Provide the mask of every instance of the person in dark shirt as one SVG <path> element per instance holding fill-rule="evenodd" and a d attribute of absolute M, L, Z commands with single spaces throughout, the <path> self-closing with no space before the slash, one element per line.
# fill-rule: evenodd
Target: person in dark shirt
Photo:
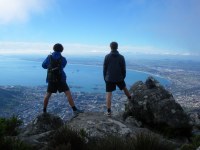
<path fill-rule="evenodd" d="M 48 69 L 48 71 L 49 71 L 52 61 L 55 61 L 60 62 L 60 68 L 59 66 L 60 72 L 60 76 L 61 76 L 58 81 L 51 80 L 51 77 L 50 79 L 48 73 L 47 76 L 46 81 L 48 84 L 47 91 L 45 96 L 44 99 L 44 104 L 43 111 L 45 114 L 47 110 L 47 106 L 50 98 L 52 94 L 53 93 L 57 93 L 55 92 L 59 91 L 59 93 L 64 92 L 68 100 L 69 104 L 72 108 L 75 116 L 76 115 L 84 111 L 77 109 L 74 103 L 69 87 L 66 81 L 66 75 L 63 69 L 64 69 L 65 65 L 66 67 L 67 62 L 66 58 L 61 55 L 61 51 L 62 52 L 64 48 L 63 47 L 60 43 L 58 43 L 53 46 L 53 48 L 54 52 L 50 55 L 47 56 L 47 57 L 42 64 L 42 66 L 44 69 Z"/>
<path fill-rule="evenodd" d="M 118 47 L 118 43 L 116 42 L 111 42 L 110 44 L 111 52 L 105 56 L 103 67 L 103 74 L 106 85 L 106 99 L 107 111 L 106 115 L 109 116 L 111 116 L 111 104 L 112 92 L 116 90 L 116 86 L 121 90 L 123 90 L 128 99 L 131 99 L 131 96 L 127 88 L 126 89 L 126 84 L 124 80 L 126 76 L 126 66 L 124 56 L 118 53 L 120 52 L 117 51 Z"/>

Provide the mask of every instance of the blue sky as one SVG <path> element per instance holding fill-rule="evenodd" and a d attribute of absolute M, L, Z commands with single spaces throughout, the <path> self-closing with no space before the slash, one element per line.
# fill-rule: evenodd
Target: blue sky
<path fill-rule="evenodd" d="M 116 40 L 119 44 L 119 49 L 122 53 L 145 54 L 178 55 L 200 55 L 200 0 L 0 0 L 0 54 L 28 53 L 30 54 L 49 53 L 52 49 L 53 44 L 59 42 L 64 45 L 66 54 L 73 54 L 77 55 L 90 54 L 106 54 L 109 50 L 109 43 Z"/>

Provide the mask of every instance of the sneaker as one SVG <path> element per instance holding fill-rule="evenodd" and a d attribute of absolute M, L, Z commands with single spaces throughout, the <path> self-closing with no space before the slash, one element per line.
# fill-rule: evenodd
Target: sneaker
<path fill-rule="evenodd" d="M 46 108 L 43 108 L 43 113 L 46 113 Z"/>
<path fill-rule="evenodd" d="M 77 109 L 76 111 L 73 111 L 74 115 L 78 115 L 79 113 L 83 113 L 85 111 Z"/>
<path fill-rule="evenodd" d="M 111 112 L 106 112 L 105 115 L 109 117 L 111 117 Z"/>

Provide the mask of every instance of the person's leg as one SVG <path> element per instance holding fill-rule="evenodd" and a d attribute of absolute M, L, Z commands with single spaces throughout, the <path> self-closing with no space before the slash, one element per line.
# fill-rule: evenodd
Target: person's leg
<path fill-rule="evenodd" d="M 126 89 L 126 85 L 125 81 L 120 81 L 122 82 L 118 82 L 117 85 L 121 91 L 122 89 L 129 100 L 132 98 L 131 97 L 131 96 L 127 88 Z"/>
<path fill-rule="evenodd" d="M 73 107 L 75 106 L 72 96 L 70 90 L 64 92 L 68 100 L 70 106 Z"/>
<path fill-rule="evenodd" d="M 83 111 L 76 108 L 74 101 L 72 97 L 72 95 L 68 85 L 66 82 L 60 82 L 59 85 L 58 91 L 60 92 L 64 92 L 66 96 L 70 106 L 71 106 L 75 115 L 77 115 L 79 113 L 83 113 Z"/>
<path fill-rule="evenodd" d="M 111 104 L 112 96 L 112 92 L 116 90 L 116 84 L 112 82 L 106 82 L 106 101 L 107 111 L 107 115 L 110 116 L 111 114 Z"/>
<path fill-rule="evenodd" d="M 106 92 L 106 101 L 107 109 L 108 113 L 111 113 L 111 102 L 112 96 L 112 92 Z"/>
<path fill-rule="evenodd" d="M 127 88 L 125 87 L 124 86 L 123 90 L 128 99 L 131 99 L 131 96 Z"/>
<path fill-rule="evenodd" d="M 79 113 L 83 113 L 84 111 L 76 108 L 75 103 L 74 105 L 74 101 L 71 94 L 70 90 L 64 92 L 67 97 L 69 104 L 72 108 L 74 113 L 74 115 L 78 115 Z"/>
<path fill-rule="evenodd" d="M 43 112 L 46 112 L 47 107 L 49 99 L 50 98 L 52 93 L 47 92 L 44 98 L 44 103 Z"/>

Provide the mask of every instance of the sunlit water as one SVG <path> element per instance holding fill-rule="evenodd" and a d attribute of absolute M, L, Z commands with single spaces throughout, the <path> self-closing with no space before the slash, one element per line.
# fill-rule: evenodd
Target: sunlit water
<path fill-rule="evenodd" d="M 0 77 L 0 85 L 2 86 L 7 85 L 11 85 L 34 86 L 38 86 L 47 85 L 46 82 L 46 70 L 42 68 L 41 64 L 43 63 L 40 61 L 34 61 L 24 60 L 17 58 L 12 58 L 2 57 L 0 60 L 0 70 L 1 68 Z M 67 82 L 73 91 L 94 92 L 100 92 L 105 91 L 105 84 L 103 78 L 103 70 L 102 66 L 93 65 L 75 64 L 67 64 L 66 68 L 65 66 L 65 70 L 67 77 Z M 132 70 L 127 70 L 127 75 L 125 80 L 128 88 L 135 82 L 140 80 L 145 81 L 149 74 L 143 72 L 139 72 Z M 169 81 L 163 78 L 159 77 L 154 77 L 157 79 L 161 82 L 161 84 L 165 85 L 169 84 Z"/>

